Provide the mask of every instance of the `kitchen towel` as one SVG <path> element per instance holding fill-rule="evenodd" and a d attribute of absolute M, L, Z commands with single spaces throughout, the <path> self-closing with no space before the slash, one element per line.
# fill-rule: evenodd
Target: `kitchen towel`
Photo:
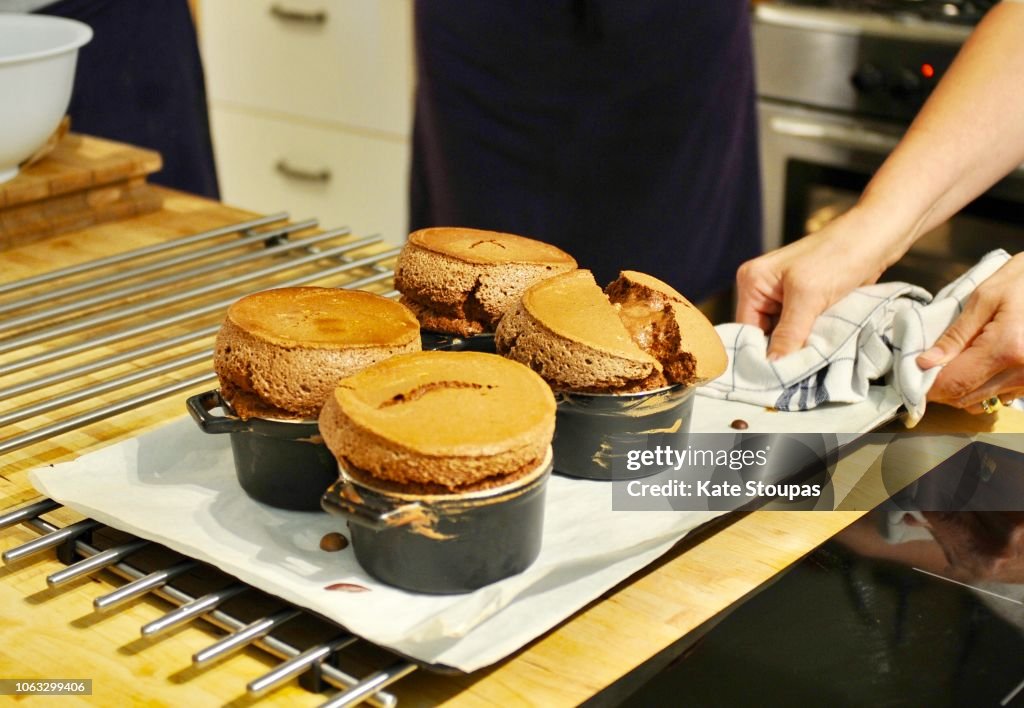
<path fill-rule="evenodd" d="M 729 366 L 723 375 L 700 390 L 703 395 L 755 404 L 784 411 L 806 411 L 828 403 L 852 403 L 864 400 L 872 383 L 883 379 L 898 392 L 908 412 L 905 422 L 911 428 L 925 413 L 926 397 L 940 370 L 940 366 L 924 371 L 916 365 L 916 356 L 931 347 L 962 310 L 965 302 L 977 287 L 1011 258 L 1003 249 L 988 253 L 975 266 L 940 291 L 934 298 L 925 290 L 903 282 L 882 283 L 859 288 L 824 312 L 817 320 L 805 347 L 774 362 L 767 359 L 768 336 L 757 326 L 732 323 L 716 326 L 729 354 Z"/>

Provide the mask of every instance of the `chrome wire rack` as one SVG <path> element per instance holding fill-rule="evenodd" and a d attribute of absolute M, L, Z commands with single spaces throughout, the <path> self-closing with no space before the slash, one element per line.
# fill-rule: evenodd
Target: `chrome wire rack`
<path fill-rule="evenodd" d="M 58 587 L 105 569 L 128 582 L 92 601 L 96 612 L 107 613 L 149 593 L 177 606 L 171 611 L 141 627 L 142 637 L 156 637 L 200 618 L 228 634 L 192 656 L 193 667 L 204 669 L 248 646 L 255 646 L 281 661 L 275 668 L 249 681 L 245 688 L 250 696 L 262 697 L 297 677 L 306 689 L 317 693 L 330 688 L 342 689 L 321 706 L 349 706 L 365 701 L 379 708 L 396 706 L 397 698 L 383 689 L 417 669 L 418 665 L 369 646 L 332 622 L 268 596 L 207 566 L 155 544 L 117 531 L 88 518 L 62 527 L 41 517 L 61 506 L 48 498 L 0 515 L 0 530 L 22 524 L 42 535 L 8 550 L 0 556 L 8 566 L 53 548 L 66 567 L 46 577 L 48 587 Z M 360 678 L 340 668 L 343 659 L 359 666 L 382 662 Z"/>
<path fill-rule="evenodd" d="M 369 289 L 393 297 L 391 263 L 400 249 L 383 247 L 380 237 L 354 238 L 346 228 L 320 231 L 315 220 L 289 222 L 287 213 L 276 213 L 0 285 L 0 456 L 145 405 L 213 380 L 211 344 L 227 306 L 243 295 L 266 288 L 305 285 Z M 260 697 L 297 677 L 308 690 L 341 689 L 324 706 L 348 706 L 364 701 L 387 708 L 398 702 L 385 688 L 417 668 L 416 664 L 363 642 L 332 622 L 271 597 L 208 566 L 143 539 L 135 538 L 88 518 L 62 526 L 45 518 L 61 506 L 48 498 L 0 515 L 0 530 L 22 525 L 41 535 L 1 554 L 7 565 L 54 548 L 65 567 L 46 578 L 53 588 L 104 569 L 128 582 L 93 601 L 96 612 L 110 612 L 143 595 L 156 595 L 177 607 L 141 628 L 142 636 L 153 637 L 200 618 L 228 634 L 192 657 L 194 666 L 202 668 L 251 645 L 281 660 L 272 670 L 246 684 L 249 695 Z M 359 677 L 340 668 L 342 662 L 360 667 Z"/>
<path fill-rule="evenodd" d="M 0 285 L 0 400 L 9 401 L 48 389 L 39 399 L 0 413 L 0 428 L 158 377 L 172 375 L 169 382 L 0 440 L 0 455 L 123 412 L 215 378 L 209 366 L 187 377 L 173 375 L 213 359 L 210 344 L 228 305 L 249 292 L 274 287 L 339 283 L 338 287 L 361 288 L 392 281 L 393 269 L 384 264 L 398 254 L 397 248 L 359 255 L 382 240 L 378 237 L 353 239 L 347 228 L 302 235 L 316 227 L 315 219 L 261 229 L 286 219 L 288 214 L 279 213 Z M 54 396 L 53 387 L 83 379 L 94 383 Z M 28 371 L 16 384 L 2 385 L 6 377 Z M 182 353 L 182 347 L 205 342 L 205 347 Z M 117 350 L 108 349 L 110 344 L 127 342 Z M 73 365 L 60 364 L 74 357 Z"/>

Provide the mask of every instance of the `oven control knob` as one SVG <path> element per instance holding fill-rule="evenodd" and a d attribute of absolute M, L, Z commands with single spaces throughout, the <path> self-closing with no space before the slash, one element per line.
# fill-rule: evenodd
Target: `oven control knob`
<path fill-rule="evenodd" d="M 898 96 L 910 96 L 919 92 L 922 87 L 921 79 L 916 73 L 908 69 L 902 69 L 896 76 L 892 86 L 893 93 Z"/>
<path fill-rule="evenodd" d="M 851 79 L 852 84 L 859 90 L 865 92 L 875 91 L 883 86 L 885 77 L 883 73 L 875 64 L 865 63 L 858 68 Z"/>

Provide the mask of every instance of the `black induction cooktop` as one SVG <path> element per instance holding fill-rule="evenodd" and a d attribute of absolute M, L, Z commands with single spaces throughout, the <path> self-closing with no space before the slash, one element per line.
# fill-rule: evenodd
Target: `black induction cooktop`
<path fill-rule="evenodd" d="M 1024 454 L 997 444 L 973 442 L 802 560 L 775 582 L 731 612 L 675 662 L 627 699 L 624 705 L 759 706 L 1024 706 Z"/>

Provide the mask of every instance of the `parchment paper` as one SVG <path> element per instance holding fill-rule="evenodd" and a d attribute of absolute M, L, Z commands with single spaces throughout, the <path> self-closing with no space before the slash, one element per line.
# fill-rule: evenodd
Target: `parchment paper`
<path fill-rule="evenodd" d="M 543 547 L 538 560 L 526 572 L 466 595 L 434 596 L 409 593 L 378 583 L 361 570 L 350 548 L 335 553 L 319 550 L 320 537 L 329 532 L 346 530 L 342 519 L 320 512 L 286 512 L 249 500 L 237 484 L 227 435 L 205 435 L 186 417 L 138 437 L 32 473 L 31 481 L 41 493 L 105 524 L 157 542 L 215 566 L 249 584 L 334 620 L 356 635 L 424 662 L 443 665 L 470 672 L 498 661 L 534 639 L 670 549 L 684 535 L 722 512 L 612 512 L 610 484 L 552 476 L 548 486 Z M 721 431 L 736 417 L 747 416 L 751 430 L 805 432 L 866 430 L 894 413 L 896 404 L 881 390 L 862 404 L 795 414 L 767 413 L 757 407 L 703 398 L 696 401 L 693 429 Z M 343 581 L 369 587 L 369 592 L 353 593 L 325 590 L 325 586 Z"/>

